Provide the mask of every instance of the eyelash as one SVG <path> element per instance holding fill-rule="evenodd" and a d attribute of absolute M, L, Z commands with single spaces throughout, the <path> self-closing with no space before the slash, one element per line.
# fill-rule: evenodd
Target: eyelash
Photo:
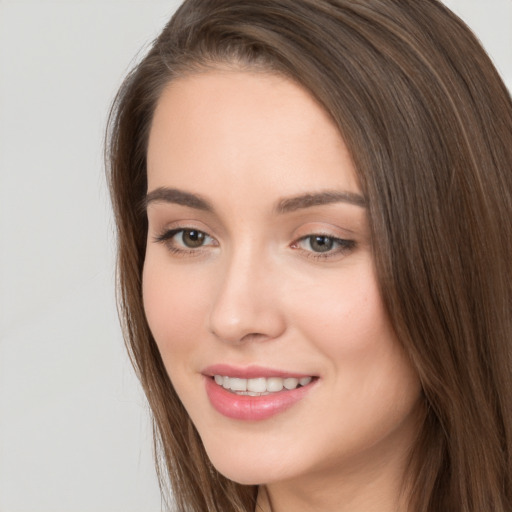
<path fill-rule="evenodd" d="M 190 233 L 194 232 L 205 237 L 206 238 L 214 241 L 214 239 L 204 232 L 200 230 L 192 228 L 175 228 L 164 232 L 155 238 L 155 242 L 165 244 L 169 251 L 174 254 L 184 256 L 193 256 L 200 255 L 205 245 L 200 245 L 196 248 L 188 247 L 184 245 L 178 247 L 174 239 L 180 232 L 182 236 L 186 233 Z M 210 245 L 215 246 L 219 244 L 215 243 Z"/>
<path fill-rule="evenodd" d="M 324 239 L 333 244 L 336 248 L 321 252 L 311 250 L 303 249 L 306 257 L 316 260 L 326 260 L 346 254 L 356 248 L 356 243 L 354 240 L 342 239 L 331 235 L 319 233 L 314 233 L 300 238 L 291 244 L 292 249 L 299 249 L 300 243 L 308 242 L 310 247 L 314 239 Z"/>
<path fill-rule="evenodd" d="M 175 228 L 164 232 L 153 240 L 157 243 L 164 243 L 171 253 L 181 256 L 200 256 L 206 246 L 218 246 L 218 242 L 203 231 L 192 228 Z M 355 249 L 357 244 L 354 240 L 342 239 L 331 235 L 319 233 L 313 233 L 300 238 L 293 242 L 290 246 L 293 249 L 303 251 L 306 257 L 315 260 L 325 260 L 345 254 Z M 177 246 L 175 240 L 176 235 L 181 234 L 182 238 L 186 232 L 191 233 L 196 233 L 200 236 L 204 236 L 206 240 L 210 239 L 213 243 L 199 245 L 195 248 L 183 246 Z M 314 238 L 319 239 L 323 239 L 337 248 L 333 250 L 329 249 L 323 252 L 305 249 L 299 246 L 308 241 L 310 249 Z"/>

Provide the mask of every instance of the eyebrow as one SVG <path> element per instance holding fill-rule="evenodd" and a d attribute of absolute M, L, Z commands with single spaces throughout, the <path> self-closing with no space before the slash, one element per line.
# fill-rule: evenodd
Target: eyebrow
<path fill-rule="evenodd" d="M 364 197 L 356 193 L 349 192 L 329 191 L 324 191 L 317 193 L 308 193 L 279 200 L 274 209 L 275 213 L 282 214 L 292 212 L 302 209 L 341 202 L 351 204 L 362 207 L 366 207 L 367 203 Z M 147 208 L 151 203 L 160 202 L 176 204 L 212 213 L 214 209 L 210 202 L 199 195 L 172 188 L 160 187 L 146 194 L 144 205 Z"/>
<path fill-rule="evenodd" d="M 363 196 L 359 194 L 350 192 L 328 191 L 323 192 L 315 193 L 308 193 L 293 197 L 283 199 L 278 202 L 275 209 L 277 213 L 283 214 L 306 208 L 342 202 L 362 207 L 367 207 L 367 202 Z"/>
<path fill-rule="evenodd" d="M 160 187 L 146 194 L 145 203 L 144 201 L 146 209 L 151 203 L 158 202 L 172 203 L 208 212 L 213 212 L 213 207 L 207 200 L 198 195 L 172 188 Z"/>

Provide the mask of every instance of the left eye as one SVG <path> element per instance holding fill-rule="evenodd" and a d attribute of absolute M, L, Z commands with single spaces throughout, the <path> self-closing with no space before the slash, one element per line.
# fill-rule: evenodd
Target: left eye
<path fill-rule="evenodd" d="M 301 249 L 317 253 L 326 253 L 339 250 L 350 249 L 354 246 L 354 242 L 350 240 L 345 240 L 330 236 L 324 235 L 318 235 L 309 235 L 299 240 L 296 245 Z"/>
<path fill-rule="evenodd" d="M 308 237 L 302 241 L 307 248 L 315 252 L 326 252 L 331 251 L 335 244 L 335 240 L 331 237 L 312 235 Z"/>

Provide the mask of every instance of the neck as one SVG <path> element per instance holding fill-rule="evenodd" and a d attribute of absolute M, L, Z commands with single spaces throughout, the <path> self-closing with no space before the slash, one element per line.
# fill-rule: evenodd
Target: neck
<path fill-rule="evenodd" d="M 298 493 L 296 487 L 281 485 L 277 487 L 272 485 L 259 487 L 256 512 L 286 512 L 290 510 L 297 512 L 348 512 L 409 512 L 406 496 L 398 484 L 389 486 L 387 490 L 383 490 L 380 485 L 382 482 L 378 479 L 368 485 L 355 488 L 350 484 L 344 483 L 335 487 L 329 486 L 323 483 L 319 486 L 303 487 Z"/>

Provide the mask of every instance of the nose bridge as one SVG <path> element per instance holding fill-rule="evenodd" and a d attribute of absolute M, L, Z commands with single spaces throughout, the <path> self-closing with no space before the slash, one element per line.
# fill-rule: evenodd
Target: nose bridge
<path fill-rule="evenodd" d="M 235 248 L 225 257 L 222 270 L 218 277 L 218 290 L 211 308 L 210 319 L 210 330 L 219 338 L 225 341 L 235 343 L 250 338 L 269 339 L 277 337 L 284 328 L 284 319 L 277 300 L 277 291 L 271 259 L 253 242 L 249 241 Z"/>

